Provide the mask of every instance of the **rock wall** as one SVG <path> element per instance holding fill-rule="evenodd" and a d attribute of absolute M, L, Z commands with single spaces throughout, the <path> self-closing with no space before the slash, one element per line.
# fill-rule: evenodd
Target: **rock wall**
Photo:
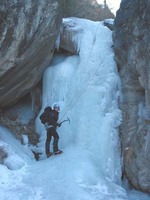
<path fill-rule="evenodd" d="M 5 107 L 14 103 L 15 102 L 27 93 L 38 83 L 42 76 L 42 73 L 46 67 L 50 64 L 53 54 L 56 39 L 59 33 L 61 21 L 61 5 L 59 0 L 27 0 L 23 1 L 17 0 L 1 0 L 0 3 L 0 107 Z"/>
<path fill-rule="evenodd" d="M 149 54 L 150 50 L 150 11 L 150 0 L 123 0 L 120 8 L 117 13 L 115 21 L 113 37 L 114 43 L 114 48 L 119 71 L 122 82 L 122 95 L 120 99 L 120 106 L 122 110 L 123 114 L 122 124 L 121 126 L 120 133 L 122 141 L 123 162 L 124 172 L 125 176 L 127 177 L 129 181 L 135 188 L 143 191 L 150 192 L 150 155 L 149 157 L 150 149 L 150 58 Z"/>

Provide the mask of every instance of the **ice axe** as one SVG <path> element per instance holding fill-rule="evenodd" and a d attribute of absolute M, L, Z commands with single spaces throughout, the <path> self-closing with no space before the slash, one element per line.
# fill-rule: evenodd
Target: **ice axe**
<path fill-rule="evenodd" d="M 65 122 L 68 121 L 70 125 L 70 120 L 67 116 L 67 119 L 62 121 L 62 122 L 59 123 L 59 125 L 60 125 Z"/>

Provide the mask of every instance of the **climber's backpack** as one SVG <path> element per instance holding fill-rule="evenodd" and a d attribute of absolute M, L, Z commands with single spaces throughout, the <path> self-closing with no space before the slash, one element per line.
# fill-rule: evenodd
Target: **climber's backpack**
<path fill-rule="evenodd" d="M 43 113 L 41 114 L 39 118 L 40 118 L 41 122 L 41 123 L 46 124 L 44 123 L 50 122 L 51 118 L 51 113 L 53 112 L 51 107 L 50 106 L 45 108 Z"/>

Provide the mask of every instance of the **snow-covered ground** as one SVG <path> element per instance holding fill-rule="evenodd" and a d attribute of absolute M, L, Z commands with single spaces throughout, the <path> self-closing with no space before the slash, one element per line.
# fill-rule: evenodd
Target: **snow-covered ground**
<path fill-rule="evenodd" d="M 10 152 L 6 161 L 6 166 L 0 164 L 0 199 L 3 200 L 94 200 L 150 200 L 148 195 L 132 190 L 131 191 L 124 189 L 121 180 L 121 169 L 120 144 L 118 134 L 118 129 L 121 119 L 121 114 L 117 102 L 120 95 L 120 80 L 118 75 L 113 52 L 111 48 L 112 44 L 112 33 L 102 23 L 79 19 L 73 18 L 69 19 L 65 19 L 63 23 L 70 24 L 70 28 L 74 27 L 79 30 L 83 30 L 79 37 L 74 38 L 78 46 L 79 52 L 79 56 L 56 55 L 50 67 L 45 70 L 43 81 L 43 104 L 41 112 L 48 105 L 53 106 L 54 103 L 59 103 L 61 107 L 60 122 L 68 117 L 72 123 L 65 122 L 58 130 L 60 136 L 59 147 L 63 150 L 63 154 L 57 156 L 53 156 L 47 159 L 45 155 L 45 146 L 46 132 L 44 127 L 40 122 L 38 117 L 36 121 L 36 127 L 40 137 L 40 141 L 36 150 L 42 153 L 39 161 L 35 161 L 27 144 L 25 145 L 20 145 L 5 128 L 0 128 L 0 146 L 4 146 Z"/>

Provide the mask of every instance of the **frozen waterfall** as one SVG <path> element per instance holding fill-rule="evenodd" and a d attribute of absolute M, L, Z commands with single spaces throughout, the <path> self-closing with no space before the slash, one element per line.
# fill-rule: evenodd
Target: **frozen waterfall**
<path fill-rule="evenodd" d="M 60 117 L 60 121 L 68 117 L 70 118 L 72 124 L 64 123 L 58 130 L 60 137 L 59 147 L 64 151 L 64 161 L 68 162 L 68 172 L 71 167 L 70 176 L 72 176 L 72 170 L 76 176 L 76 181 L 85 187 L 91 187 L 93 184 L 96 188 L 103 184 L 103 189 L 108 191 L 108 195 L 112 193 L 116 193 L 116 190 L 122 190 L 114 184 L 120 184 L 121 171 L 120 150 L 118 131 L 117 129 L 121 119 L 121 114 L 118 108 L 118 102 L 120 83 L 119 77 L 117 73 L 116 65 L 114 61 L 114 55 L 111 48 L 112 44 L 112 32 L 105 27 L 104 27 L 102 23 L 76 19 L 68 19 L 63 22 L 75 24 L 73 28 L 85 30 L 80 35 L 80 37 L 74 38 L 75 41 L 79 50 L 79 55 L 67 56 L 64 54 L 57 54 L 52 63 L 45 71 L 43 81 L 43 109 L 48 105 L 53 106 L 54 103 L 59 103 L 61 107 Z M 41 134 L 41 142 L 44 150 L 44 145 L 45 139 L 44 135 L 45 130 L 43 126 L 39 127 Z M 108 184 L 114 185 L 108 188 Z M 60 168 L 64 166 L 59 166 Z"/>

